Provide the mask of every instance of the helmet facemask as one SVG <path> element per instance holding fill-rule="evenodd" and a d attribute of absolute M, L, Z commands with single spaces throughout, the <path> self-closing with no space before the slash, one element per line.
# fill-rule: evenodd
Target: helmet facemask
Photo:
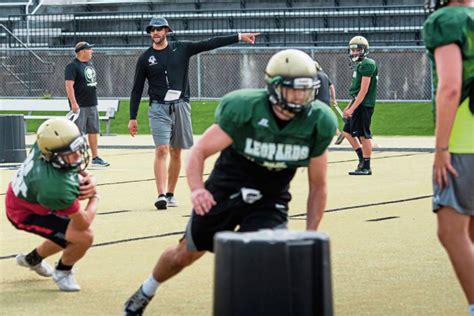
<path fill-rule="evenodd" d="M 368 52 L 368 51 L 365 45 L 355 44 L 349 46 L 349 53 L 350 57 L 353 62 L 358 62 L 362 60 L 367 56 Z M 360 49 L 360 52 L 355 54 L 353 52 L 354 49 Z"/>
<path fill-rule="evenodd" d="M 62 169 L 66 169 L 75 168 L 79 167 L 80 170 L 85 170 L 89 163 L 90 157 L 88 151 L 88 146 L 85 137 L 81 135 L 68 145 L 62 148 L 55 149 L 50 151 L 50 154 L 44 154 L 42 155 L 45 160 L 50 162 L 54 167 Z M 74 162 L 67 162 L 64 157 L 65 156 L 73 153 L 79 150 L 79 159 Z"/>
<path fill-rule="evenodd" d="M 320 82 L 314 78 L 303 77 L 293 78 L 285 78 L 281 76 L 276 76 L 267 83 L 267 88 L 269 95 L 269 100 L 273 105 L 277 105 L 291 113 L 298 113 L 303 112 L 314 99 L 315 95 L 315 89 L 320 87 Z M 304 90 L 305 96 L 299 100 L 295 101 L 293 100 L 289 101 L 287 96 L 286 89 Z"/>

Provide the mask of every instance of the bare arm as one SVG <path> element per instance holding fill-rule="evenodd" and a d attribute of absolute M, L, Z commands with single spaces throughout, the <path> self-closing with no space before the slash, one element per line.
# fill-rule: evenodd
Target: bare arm
<path fill-rule="evenodd" d="M 77 230 L 82 231 L 88 229 L 92 223 L 95 217 L 99 196 L 96 194 L 90 198 L 88 203 L 86 207 L 83 211 L 81 210 L 73 214 L 69 215 L 69 217 L 71 220 L 70 224 Z"/>
<path fill-rule="evenodd" d="M 191 191 L 191 196 L 193 207 L 198 215 L 205 215 L 215 203 L 214 199 L 211 193 L 204 188 L 203 176 L 204 161 L 210 156 L 222 150 L 232 144 L 232 139 L 216 124 L 214 124 L 206 130 L 206 131 L 196 144 L 191 149 L 188 162 L 186 169 L 187 180 Z"/>
<path fill-rule="evenodd" d="M 79 106 L 75 97 L 74 88 L 74 81 L 70 80 L 65 80 L 65 85 L 67 96 L 71 104 L 71 109 L 73 112 L 77 112 L 79 110 Z"/>
<path fill-rule="evenodd" d="M 307 203 L 307 219 L 306 230 L 315 230 L 317 229 L 322 218 L 326 206 L 327 196 L 327 151 L 320 156 L 311 159 L 308 168 L 309 191 Z"/>
<path fill-rule="evenodd" d="M 435 48 L 434 54 L 437 74 L 439 79 L 437 88 L 436 99 L 436 116 L 435 143 L 434 172 L 433 174 L 435 182 L 442 187 L 447 184 L 448 176 L 448 172 L 457 176 L 457 173 L 451 163 L 451 156 L 448 150 L 449 140 L 461 94 L 462 80 L 462 58 L 460 48 L 455 43 Z"/>
<path fill-rule="evenodd" d="M 361 104 L 365 97 L 368 91 L 370 85 L 371 79 L 371 77 L 363 76 L 361 82 L 361 87 L 356 97 L 350 106 L 345 109 L 344 111 L 346 116 L 351 116 L 358 107 Z"/>
<path fill-rule="evenodd" d="M 331 105 L 336 106 L 337 106 L 336 92 L 335 89 L 334 84 L 330 84 L 329 88 L 330 94 L 330 99 Z"/>

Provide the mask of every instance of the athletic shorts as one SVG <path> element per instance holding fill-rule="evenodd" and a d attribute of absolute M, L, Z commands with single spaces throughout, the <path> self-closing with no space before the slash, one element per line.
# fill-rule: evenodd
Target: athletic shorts
<path fill-rule="evenodd" d="M 185 232 L 185 236 L 188 250 L 193 251 L 209 251 L 213 252 L 213 238 L 216 233 L 222 231 L 235 231 L 238 226 L 238 232 L 244 232 L 257 231 L 261 229 L 268 229 L 287 228 L 288 216 L 288 204 L 291 199 L 290 193 L 286 192 L 277 197 L 263 197 L 259 200 L 251 204 L 244 202 L 240 193 L 236 192 L 230 194 L 221 190 L 207 186 L 207 189 L 213 194 L 216 204 L 205 216 L 197 215 L 193 210 Z"/>
<path fill-rule="evenodd" d="M 99 119 L 98 110 L 97 106 L 93 106 L 89 107 L 80 107 L 80 113 L 78 118 L 75 123 L 83 134 L 96 134 L 100 133 L 100 124 Z"/>
<path fill-rule="evenodd" d="M 190 104 L 182 100 L 180 100 L 173 102 L 164 102 L 152 101 L 148 112 L 151 130 L 155 146 L 162 145 L 169 145 L 174 148 L 189 149 L 193 144 L 193 134 L 191 120 L 191 108 Z"/>
<path fill-rule="evenodd" d="M 15 196 L 10 183 L 5 196 L 5 207 L 7 217 L 14 227 L 20 230 L 35 234 L 50 240 L 65 249 L 68 243 L 65 238 L 68 225 L 70 221 L 68 214 L 72 214 L 78 211 L 80 207 L 79 200 L 76 199 L 68 208 L 57 211 L 53 211 L 39 204 L 29 202 Z"/>
<path fill-rule="evenodd" d="M 21 223 L 17 223 L 13 222 L 10 218 L 8 218 L 14 227 L 20 230 L 35 234 L 50 240 L 51 241 L 65 249 L 68 243 L 65 238 L 68 225 L 69 225 L 70 219 L 67 217 L 60 216 L 52 214 L 46 215 L 41 215 L 33 214 L 28 217 Z"/>
<path fill-rule="evenodd" d="M 433 189 L 434 193 L 433 198 L 433 212 L 438 211 L 441 207 L 446 206 L 453 208 L 459 213 L 465 215 L 474 216 L 474 165 L 474 154 L 457 154 L 451 153 L 451 163 L 458 174 L 457 178 L 448 172 L 448 185 L 442 189 L 433 181 Z"/>
<path fill-rule="evenodd" d="M 352 116 L 345 122 L 343 130 L 348 133 L 355 137 L 363 137 L 368 139 L 372 138 L 372 134 L 370 128 L 372 114 L 373 116 L 374 108 L 372 107 L 368 107 L 361 105 L 354 111 Z"/>

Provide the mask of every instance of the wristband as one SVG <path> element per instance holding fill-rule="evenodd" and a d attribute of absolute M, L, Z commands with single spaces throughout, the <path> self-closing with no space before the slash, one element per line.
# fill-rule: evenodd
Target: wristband
<path fill-rule="evenodd" d="M 241 41 L 242 39 L 242 34 L 240 33 L 238 33 L 238 40 Z"/>
<path fill-rule="evenodd" d="M 96 198 L 98 202 L 100 199 L 100 195 L 97 193 L 96 193 L 90 198 L 93 199 L 91 198 Z"/>
<path fill-rule="evenodd" d="M 448 151 L 448 147 L 435 147 L 435 152 L 443 152 Z"/>

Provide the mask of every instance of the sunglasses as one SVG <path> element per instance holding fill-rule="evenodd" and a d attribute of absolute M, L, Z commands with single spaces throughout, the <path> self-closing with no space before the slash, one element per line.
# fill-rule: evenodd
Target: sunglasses
<path fill-rule="evenodd" d="M 163 27 L 152 27 L 150 30 L 150 32 L 158 31 L 158 32 L 166 28 L 167 27 L 161 26 Z"/>

